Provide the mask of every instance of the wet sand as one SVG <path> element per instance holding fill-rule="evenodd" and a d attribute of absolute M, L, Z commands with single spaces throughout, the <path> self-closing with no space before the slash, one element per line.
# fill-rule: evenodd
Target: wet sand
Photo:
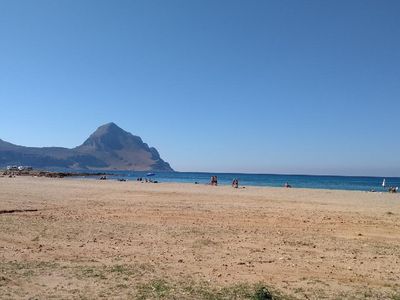
<path fill-rule="evenodd" d="M 398 299 L 400 292 L 400 194 L 320 190 L 250 187 L 235 189 L 225 186 L 212 187 L 204 185 L 125 182 L 88 180 L 18 177 L 14 178 L 0 178 L 0 230 L 0 299 L 56 298 L 71 299 L 119 298 L 144 299 L 215 299 L 246 298 L 255 285 L 264 285 L 284 298 L 309 299 Z"/>

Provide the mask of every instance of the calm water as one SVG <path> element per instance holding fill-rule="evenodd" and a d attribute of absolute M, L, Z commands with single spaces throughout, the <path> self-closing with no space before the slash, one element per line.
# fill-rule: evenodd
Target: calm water
<path fill-rule="evenodd" d="M 238 178 L 241 186 L 259 186 L 282 187 L 287 181 L 293 188 L 337 189 L 342 190 L 357 190 L 368 191 L 372 189 L 379 191 L 385 190 L 382 186 L 383 177 L 366 177 L 344 176 L 322 176 L 300 175 L 285 175 L 263 174 L 249 174 L 227 173 L 210 173 L 188 172 L 160 172 L 149 178 L 162 182 L 192 183 L 197 182 L 200 184 L 205 184 L 209 182 L 212 175 L 218 175 L 218 184 L 226 185 L 230 185 L 233 178 Z M 139 177 L 146 178 L 147 172 L 142 172 L 112 171 L 118 176 L 112 176 L 108 178 L 124 178 L 128 180 L 135 180 Z M 393 186 L 400 186 L 400 178 L 386 177 L 386 188 Z"/>

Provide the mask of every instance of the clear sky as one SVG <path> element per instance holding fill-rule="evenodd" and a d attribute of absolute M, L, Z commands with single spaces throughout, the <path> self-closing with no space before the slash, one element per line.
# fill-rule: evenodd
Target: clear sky
<path fill-rule="evenodd" d="M 179 171 L 220 171 L 270 173 L 286 173 L 400 176 L 400 0 L 274 0 L 217 0 L 167 0 L 120 0 L 116 1 L 88 0 L 0 0 L 0 138 L 13 143 L 31 146 L 56 146 L 73 147 L 79 145 L 101 124 L 113 121 L 124 129 L 142 137 L 144 141 L 157 148 L 163 158 Z"/>

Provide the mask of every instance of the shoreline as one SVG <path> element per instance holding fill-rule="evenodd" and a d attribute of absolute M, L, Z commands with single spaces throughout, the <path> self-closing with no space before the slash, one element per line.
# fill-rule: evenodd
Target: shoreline
<path fill-rule="evenodd" d="M 85 177 L 106 176 L 110 176 L 114 175 L 113 173 L 95 172 L 97 173 L 85 172 L 59 172 L 40 170 L 0 170 L 1 176 L 2 177 L 15 177 L 19 176 L 42 177 L 53 178 L 76 177 Z"/>
<path fill-rule="evenodd" d="M 35 177 L 58 178 L 78 179 L 87 180 L 85 179 L 96 180 L 106 177 L 112 177 L 110 178 L 105 178 L 109 181 L 116 181 L 137 182 L 136 177 L 123 176 L 124 174 L 101 172 L 58 172 L 38 170 L 30 171 L 14 171 L 0 170 L 0 177 L 14 177 L 18 176 Z M 375 187 L 378 189 L 367 190 L 357 189 L 332 188 L 328 187 L 324 188 L 316 187 L 301 187 L 291 186 L 290 188 L 286 188 L 283 186 L 265 185 L 245 184 L 239 185 L 239 189 L 252 187 L 265 188 L 275 188 L 279 189 L 282 188 L 286 189 L 307 190 L 339 191 L 350 191 L 383 194 L 400 194 L 396 192 L 392 193 L 379 187 Z M 196 181 L 191 182 L 187 181 L 162 181 L 156 177 L 153 178 L 157 181 L 148 183 L 165 184 L 176 184 L 211 185 L 208 183 L 201 182 L 195 183 Z M 218 186 L 231 186 L 228 182 L 223 182 L 218 184 Z M 143 174 L 142 178 L 147 179 Z M 315 176 L 313 175 L 303 175 L 306 176 Z M 154 177 L 147 177 L 150 179 Z"/>

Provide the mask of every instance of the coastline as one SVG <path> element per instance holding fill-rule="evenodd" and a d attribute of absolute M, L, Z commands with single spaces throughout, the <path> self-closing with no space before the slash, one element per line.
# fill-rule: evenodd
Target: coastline
<path fill-rule="evenodd" d="M 113 173 L 99 172 L 60 172 L 41 170 L 28 170 L 30 171 L 25 170 L 19 171 L 21 170 L 0 170 L 1 177 L 15 177 L 19 176 L 42 177 L 53 178 L 76 177 L 90 177 L 101 176 L 108 175 L 106 176 L 114 175 Z"/>
<path fill-rule="evenodd" d="M 31 171 L 0 171 L 0 176 L 16 175 L 29 176 L 65 178 L 63 177 L 79 178 L 98 179 L 102 176 L 112 180 L 131 181 L 135 181 L 139 178 L 165 183 L 193 183 L 206 184 L 210 182 L 210 177 L 217 175 L 219 185 L 227 185 L 231 186 L 233 179 L 239 179 L 239 186 L 279 187 L 285 186 L 287 184 L 294 188 L 337 190 L 372 191 L 377 192 L 388 192 L 389 188 L 395 189 L 400 186 L 400 178 L 396 177 L 388 177 L 384 178 L 376 177 L 344 176 L 318 175 L 290 175 L 268 174 L 218 173 L 190 172 L 157 172 L 153 177 L 147 177 L 147 172 L 121 171 L 105 172 L 107 171 L 70 170 L 47 171 L 41 170 L 35 170 Z M 381 186 L 384 180 L 386 180 L 386 187 Z"/>

